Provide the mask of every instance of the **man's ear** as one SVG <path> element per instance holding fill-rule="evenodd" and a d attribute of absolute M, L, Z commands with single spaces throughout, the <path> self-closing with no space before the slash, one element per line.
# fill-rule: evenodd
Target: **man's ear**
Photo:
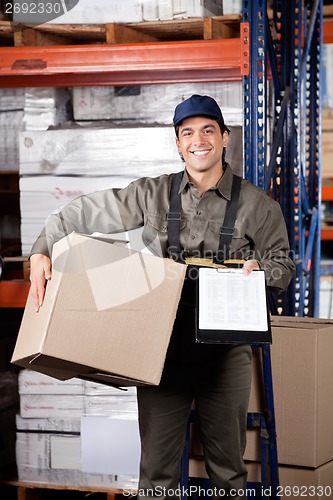
<path fill-rule="evenodd" d="M 226 148 L 228 144 L 229 140 L 229 132 L 226 130 L 225 130 L 222 136 L 223 142 L 223 147 L 225 147 Z"/>

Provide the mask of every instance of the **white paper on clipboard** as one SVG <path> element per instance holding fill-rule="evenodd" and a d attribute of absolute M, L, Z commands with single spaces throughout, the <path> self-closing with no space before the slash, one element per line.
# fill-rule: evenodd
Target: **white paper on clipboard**
<path fill-rule="evenodd" d="M 254 271 L 248 276 L 244 275 L 242 269 L 204 268 L 199 268 L 199 330 L 219 330 L 268 331 L 267 308 L 264 271 Z"/>

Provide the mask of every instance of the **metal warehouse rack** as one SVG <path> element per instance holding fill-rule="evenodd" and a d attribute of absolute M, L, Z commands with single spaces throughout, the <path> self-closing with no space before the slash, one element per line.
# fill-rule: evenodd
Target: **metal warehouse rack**
<path fill-rule="evenodd" d="M 244 177 L 264 189 L 279 201 L 286 221 L 292 253 L 297 266 L 296 274 L 288 291 L 280 296 L 271 296 L 270 307 L 274 314 L 297 316 L 317 316 L 319 305 L 320 249 L 320 217 L 319 208 L 321 200 L 320 161 L 321 120 L 320 79 L 322 32 L 322 0 L 273 0 L 273 17 L 268 17 L 266 0 L 243 0 L 243 12 L 239 38 L 210 40 L 153 42 L 112 45 L 108 44 L 36 47 L 3 47 L 0 56 L 0 86 L 7 87 L 57 86 L 62 87 L 97 85 L 136 85 L 140 84 L 242 80 L 244 101 L 243 149 L 244 153 Z M 324 31 L 328 41 L 332 38 L 331 25 L 327 24 Z M 0 283 L 0 288 L 6 295 L 5 283 Z M 269 355 L 269 348 L 263 348 L 265 355 Z M 277 462 L 272 472 L 276 474 Z"/>
<path fill-rule="evenodd" d="M 318 0 L 291 1 L 273 0 L 273 21 L 268 20 L 265 1 L 243 2 L 243 18 L 251 23 L 251 73 L 244 77 L 244 92 L 245 110 L 244 125 L 245 175 L 253 182 L 272 194 L 280 203 L 287 225 L 292 252 L 297 266 L 296 274 L 288 291 L 281 296 L 272 298 L 271 309 L 276 314 L 306 316 L 317 316 L 319 305 L 320 250 L 320 217 L 319 210 L 321 193 L 320 170 L 321 109 L 320 100 L 320 75 L 322 32 L 322 2 Z M 271 73 L 272 113 L 267 109 L 268 61 Z M 268 137 L 267 122 L 272 121 L 273 135 Z"/>

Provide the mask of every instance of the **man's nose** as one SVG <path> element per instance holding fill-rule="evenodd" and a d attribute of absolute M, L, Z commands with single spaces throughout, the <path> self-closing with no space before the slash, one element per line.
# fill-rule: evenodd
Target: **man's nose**
<path fill-rule="evenodd" d="M 201 144 L 205 142 L 204 134 L 200 131 L 195 131 L 193 135 L 193 140 L 195 144 Z"/>

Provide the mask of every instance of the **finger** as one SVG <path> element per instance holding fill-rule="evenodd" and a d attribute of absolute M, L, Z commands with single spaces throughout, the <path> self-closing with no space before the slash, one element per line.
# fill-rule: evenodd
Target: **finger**
<path fill-rule="evenodd" d="M 38 312 L 43 304 L 44 300 L 45 293 L 46 277 L 46 276 L 41 279 L 38 279 L 36 283 L 32 285 L 32 290 L 34 298 L 35 308 L 36 312 Z M 51 279 L 51 273 L 49 273 L 49 278 L 47 279 Z"/>
<path fill-rule="evenodd" d="M 249 262 L 245 262 L 243 266 L 243 272 L 245 275 L 249 275 L 250 274 L 252 270 L 250 266 Z"/>
<path fill-rule="evenodd" d="M 31 284 L 31 291 L 34 302 L 35 310 L 37 312 L 39 312 L 39 310 L 42 304 L 42 299 L 40 296 L 39 291 L 37 286 L 33 284 Z"/>
<path fill-rule="evenodd" d="M 44 270 L 45 278 L 46 280 L 50 280 L 52 276 L 51 269 L 50 265 L 48 268 L 47 266 Z"/>

